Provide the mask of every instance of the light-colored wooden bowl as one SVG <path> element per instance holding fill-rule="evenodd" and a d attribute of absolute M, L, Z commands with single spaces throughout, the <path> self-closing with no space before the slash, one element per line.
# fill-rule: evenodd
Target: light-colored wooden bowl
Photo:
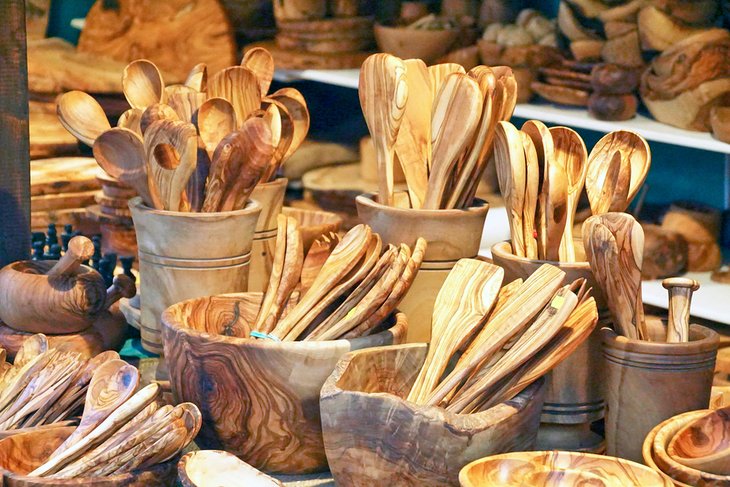
<path fill-rule="evenodd" d="M 69 479 L 55 479 L 36 477 L 28 477 L 27 474 L 46 461 L 53 451 L 74 431 L 74 427 L 45 429 L 19 434 L 0 440 L 0 474 L 2 474 L 2 485 L 6 487 L 41 487 L 46 486 L 62 487 L 66 486 L 81 487 L 166 487 L 175 485 L 177 457 L 164 463 L 156 465 L 148 469 L 106 477 L 92 477 Z"/>
<path fill-rule="evenodd" d="M 305 250 L 305 253 L 314 241 L 321 235 L 331 232 L 337 233 L 340 229 L 343 221 L 341 217 L 332 212 L 312 210 L 287 207 L 282 207 L 282 214 L 292 217 L 299 223 Z"/>
<path fill-rule="evenodd" d="M 327 466 L 320 423 L 319 397 L 320 389 L 342 355 L 356 349 L 400 343 L 405 339 L 407 325 L 405 315 L 399 313 L 389 319 L 376 334 L 351 340 L 279 342 L 247 338 L 250 325 L 255 322 L 262 293 L 242 293 L 195 299 L 179 303 L 166 310 L 162 317 L 164 347 L 173 394 L 177 400 L 194 402 L 203 414 L 203 425 L 195 442 L 203 448 L 221 449 L 233 453 L 252 466 L 267 472 L 298 474 L 324 470 Z"/>
<path fill-rule="evenodd" d="M 417 405 L 405 399 L 425 359 L 427 344 L 409 344 L 358 351 L 344 356 L 323 387 L 320 400 L 325 447 L 331 471 L 337 484 L 356 487 L 382 485 L 415 486 L 456 485 L 461 467 L 486 455 L 533 448 L 536 437 L 544 389 L 542 379 L 531 385 L 511 400 L 479 413 L 466 415 L 454 414 L 438 407 Z"/>
<path fill-rule="evenodd" d="M 281 178 L 265 183 L 259 183 L 252 192 L 251 199 L 261 205 L 261 212 L 256 227 L 251 250 L 251 258 L 248 285 L 247 291 L 258 292 L 263 292 L 267 287 L 272 266 L 277 232 L 277 216 L 281 213 L 288 181 L 286 178 Z"/>
<path fill-rule="evenodd" d="M 641 464 L 618 458 L 587 453 L 560 451 L 537 451 L 533 452 L 519 452 L 497 455 L 474 461 L 462 469 L 458 479 L 462 487 L 513 486 L 527 486 L 538 487 L 559 486 L 563 487 L 576 486 L 604 486 L 617 487 L 630 486 L 653 487 L 671 487 L 671 482 L 653 470 Z"/>
<path fill-rule="evenodd" d="M 283 487 L 282 483 L 270 477 L 244 462 L 228 452 L 217 450 L 200 450 L 190 452 L 182 457 L 178 464 L 178 478 L 183 487 L 232 487 L 241 485 L 255 487 Z"/>
<path fill-rule="evenodd" d="M 374 28 L 374 34 L 379 50 L 404 59 L 417 58 L 421 59 L 429 65 L 448 52 L 458 37 L 460 32 L 456 29 L 429 30 L 411 29 L 400 27 L 385 26 L 375 23 Z"/>

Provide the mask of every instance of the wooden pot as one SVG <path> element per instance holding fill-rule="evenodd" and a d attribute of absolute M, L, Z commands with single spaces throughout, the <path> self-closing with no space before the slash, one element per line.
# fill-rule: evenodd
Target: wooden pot
<path fill-rule="evenodd" d="M 608 454 L 635 461 L 642 461 L 642 443 L 649 432 L 659 423 L 673 416 L 689 411 L 707 408 L 710 397 L 714 369 L 719 342 L 719 335 L 712 330 L 698 325 L 690 325 L 690 341 L 686 343 L 667 343 L 630 340 L 607 328 L 601 330 L 603 341 L 603 353 L 606 364 L 606 398 L 607 404 L 605 429 Z"/>
<path fill-rule="evenodd" d="M 142 347 L 153 353 L 162 353 L 162 342 L 159 323 L 160 316 L 167 307 L 182 300 L 209 295 L 247 290 L 250 260 L 255 227 L 262 207 L 254 201 L 250 201 L 244 209 L 225 213 L 174 212 L 151 209 L 143 204 L 141 198 L 130 199 L 129 205 L 133 216 L 139 247 L 139 267 L 141 287 L 141 330 Z"/>
<path fill-rule="evenodd" d="M 334 213 L 325 211 L 312 210 L 287 207 L 283 207 L 281 212 L 285 215 L 294 218 L 299 224 L 305 251 L 309 249 L 314 241 L 321 235 L 331 232 L 338 233 L 342 225 L 343 219 Z"/>
<path fill-rule="evenodd" d="M 262 293 L 244 293 L 187 300 L 171 307 L 162 315 L 164 348 L 167 359 L 172 390 L 176 400 L 194 402 L 203 414 L 203 425 L 195 442 L 202 448 L 219 449 L 233 453 L 249 464 L 266 472 L 300 474 L 325 470 L 327 465 L 322 438 L 319 403 L 320 389 L 342 355 L 356 349 L 400 343 L 405 339 L 407 325 L 405 315 L 399 313 L 385 322 L 380 333 L 351 340 L 276 342 L 248 338 L 248 331 L 255 320 L 262 297 Z"/>
<path fill-rule="evenodd" d="M 430 342 L 432 313 L 436 297 L 449 272 L 460 258 L 475 258 L 479 251 L 483 228 L 489 207 L 488 203 L 480 199 L 475 199 L 475 206 L 465 209 L 433 210 L 399 208 L 382 205 L 374 201 L 374 193 L 357 196 L 356 201 L 359 218 L 381 236 L 383 243 L 397 245 L 404 243 L 413 247 L 420 236 L 426 239 L 428 244 L 420 270 L 407 294 L 399 306 L 409 319 L 408 342 Z"/>
<path fill-rule="evenodd" d="M 415 405 L 405 399 L 425 360 L 427 344 L 408 344 L 360 351 L 348 354 L 341 360 L 322 388 L 320 402 L 325 448 L 331 471 L 337 484 L 356 487 L 381 485 L 424 486 L 458 485 L 459 470 L 468 463 L 486 455 L 533 448 L 536 437 L 544 389 L 542 379 L 531 385 L 511 400 L 479 413 L 466 415 L 450 413 L 439 407 Z"/>
<path fill-rule="evenodd" d="M 402 27 L 394 27 L 381 25 L 376 23 L 374 27 L 375 40 L 380 51 L 394 55 L 403 59 L 420 58 L 427 64 L 433 63 L 439 58 L 447 53 L 458 37 L 460 32 L 458 29 L 421 30 Z"/>
<path fill-rule="evenodd" d="M 277 232 L 277 216 L 281 213 L 284 201 L 285 193 L 288 181 L 285 177 L 270 182 L 258 184 L 254 189 L 250 198 L 258 203 L 262 209 L 255 229 L 255 233 L 251 250 L 251 258 L 248 290 L 255 292 L 261 292 L 266 291 L 273 262 Z"/>
<path fill-rule="evenodd" d="M 53 451 L 74 431 L 76 427 L 61 427 L 63 428 L 43 429 L 19 434 L 0 440 L 0 474 L 2 474 L 2 486 L 7 487 L 37 487 L 48 486 L 61 487 L 65 486 L 84 487 L 159 487 L 174 486 L 177 472 L 176 467 L 178 457 L 144 470 L 105 477 L 92 477 L 68 479 L 54 479 L 38 477 L 28 477 L 27 474 L 45 462 Z"/>

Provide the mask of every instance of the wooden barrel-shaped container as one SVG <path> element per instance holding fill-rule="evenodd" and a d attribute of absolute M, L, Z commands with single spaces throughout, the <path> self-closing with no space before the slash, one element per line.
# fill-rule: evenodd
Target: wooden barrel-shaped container
<path fill-rule="evenodd" d="M 143 204 L 140 197 L 130 200 L 129 205 L 132 213 L 138 240 L 141 310 L 140 332 L 143 348 L 154 353 L 162 353 L 162 342 L 159 322 L 162 312 L 168 307 L 180 301 L 197 297 L 225 293 L 247 291 L 248 287 L 249 266 L 254 232 L 261 208 L 255 201 L 250 201 L 244 209 L 228 212 L 213 213 L 193 212 L 174 212 L 151 209 Z"/>
<path fill-rule="evenodd" d="M 504 269 L 504 283 L 508 283 L 518 278 L 526 279 L 542 265 L 547 263 L 557 267 L 565 272 L 564 285 L 582 277 L 587 280 L 587 286 L 592 288 L 599 314 L 599 324 L 589 338 L 571 355 L 545 376 L 547 384 L 538 443 L 538 448 L 600 452 L 603 447 L 602 438 L 590 430 L 590 423 L 602 418 L 604 413 L 604 398 L 603 385 L 605 374 L 601 349 L 600 327 L 610 323 L 605 295 L 595 280 L 588 262 L 581 261 L 585 256 L 581 240 L 575 239 L 578 262 L 570 263 L 527 259 L 513 255 L 510 242 L 502 242 L 494 245 L 491 250 L 493 262 Z"/>
<path fill-rule="evenodd" d="M 711 392 L 714 369 L 719 342 L 719 335 L 711 329 L 693 324 L 690 328 L 690 341 L 685 343 L 668 343 L 633 340 L 617 335 L 612 329 L 602 328 L 603 349 L 606 365 L 606 399 L 607 403 L 605 429 L 608 454 L 640 462 L 642 458 L 642 445 L 646 436 L 656 425 L 669 418 L 684 412 L 707 408 Z"/>
<path fill-rule="evenodd" d="M 399 313 L 391 317 L 372 335 L 350 340 L 277 342 L 248 338 L 250 326 L 255 321 L 263 293 L 242 293 L 189 300 L 170 307 L 162 316 L 164 346 L 173 394 L 176 400 L 192 402 L 199 407 L 203 416 L 203 425 L 195 442 L 202 448 L 224 450 L 236 455 L 249 464 L 266 472 L 289 474 L 300 474 L 326 470 L 327 464 L 322 438 L 319 402 L 320 389 L 342 355 L 356 349 L 400 343 L 405 339 L 407 325 L 405 315 Z"/>
<path fill-rule="evenodd" d="M 5 487 L 122 487 L 166 487 L 175 485 L 177 474 L 176 465 L 180 456 L 149 468 L 128 473 L 103 477 L 79 477 L 71 479 L 56 479 L 40 477 L 30 477 L 26 475 L 45 462 L 55 450 L 76 428 L 72 427 L 41 429 L 11 436 L 0 440 L 0 473 L 3 479 L 0 483 Z"/>
<path fill-rule="evenodd" d="M 467 209 L 436 210 L 406 209 L 382 205 L 375 201 L 373 193 L 357 196 L 356 201 L 359 218 L 381 236 L 383 243 L 397 245 L 404 243 L 413 247 L 419 237 L 424 238 L 428 244 L 420 270 L 408 292 L 398 307 L 408 316 L 409 322 L 408 342 L 426 342 L 430 341 L 432 315 L 435 299 L 446 277 L 459 259 L 476 257 L 479 250 L 484 224 L 489 207 L 487 202 L 476 198 L 474 206 Z"/>
<path fill-rule="evenodd" d="M 256 185 L 250 198 L 260 204 L 261 212 L 256 227 L 251 252 L 250 273 L 249 277 L 248 290 L 252 292 L 262 292 L 266 290 L 273 263 L 277 230 L 277 216 L 281 213 L 284 201 L 286 189 L 288 182 L 287 178 L 280 178 L 273 181 Z"/>
<path fill-rule="evenodd" d="M 532 449 L 535 443 L 544 393 L 543 378 L 529 386 L 514 398 L 482 412 L 467 415 L 450 413 L 439 407 L 417 405 L 405 399 L 425 360 L 427 344 L 406 344 L 354 352 L 344 356 L 322 388 L 320 403 L 325 448 L 331 471 L 337 484 L 351 487 L 394 486 L 431 486 L 458 485 L 459 470 L 466 464 L 488 455 Z"/>

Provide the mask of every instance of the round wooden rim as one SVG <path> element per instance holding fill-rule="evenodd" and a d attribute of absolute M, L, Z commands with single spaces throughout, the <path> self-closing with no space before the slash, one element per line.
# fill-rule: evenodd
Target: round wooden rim
<path fill-rule="evenodd" d="M 131 211 L 137 211 L 141 213 L 165 216 L 170 216 L 194 219 L 203 221 L 210 220 L 215 220 L 224 216 L 237 215 L 247 215 L 261 210 L 261 205 L 256 201 L 250 198 L 244 209 L 222 212 L 186 212 L 162 210 L 148 207 L 142 202 L 142 198 L 138 196 L 129 200 L 128 206 Z"/>
<path fill-rule="evenodd" d="M 479 198 L 475 198 L 476 205 L 465 209 L 423 209 L 401 208 L 383 205 L 375 201 L 374 197 L 377 193 L 371 192 L 360 195 L 356 197 L 356 203 L 364 206 L 371 207 L 387 214 L 397 215 L 405 217 L 416 218 L 421 217 L 445 217 L 462 218 L 466 216 L 472 216 L 485 218 L 490 206 L 488 202 Z"/>

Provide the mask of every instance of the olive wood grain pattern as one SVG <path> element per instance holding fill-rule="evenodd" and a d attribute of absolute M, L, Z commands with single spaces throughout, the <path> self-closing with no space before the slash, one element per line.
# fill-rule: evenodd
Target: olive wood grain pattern
<path fill-rule="evenodd" d="M 175 110 L 169 105 L 165 103 L 156 103 L 147 107 L 142 113 L 139 126 L 142 136 L 153 122 L 160 120 L 170 120 L 175 121 L 180 120 L 180 118 Z"/>
<path fill-rule="evenodd" d="M 187 93 L 178 93 L 172 94 L 167 97 L 167 105 L 174 109 L 180 120 L 187 122 L 194 122 L 197 116 L 199 108 L 206 100 L 208 94 L 196 92 L 191 92 Z"/>
<path fill-rule="evenodd" d="M 431 93 L 433 97 L 432 105 L 434 105 L 438 94 L 444 82 L 449 75 L 456 73 L 465 74 L 465 68 L 459 64 L 453 63 L 440 63 L 428 67 L 428 71 L 431 82 Z"/>
<path fill-rule="evenodd" d="M 184 85 L 198 92 L 203 93 L 207 91 L 207 87 L 208 71 L 206 63 L 199 63 L 191 68 L 184 82 Z"/>
<path fill-rule="evenodd" d="M 277 102 L 281 103 L 291 117 L 293 122 L 293 134 L 292 141 L 287 150 L 282 160 L 285 161 L 299 148 L 306 138 L 308 134 L 310 125 L 310 116 L 307 104 L 302 94 L 294 88 L 290 87 L 284 87 L 271 94 L 270 98 Z"/>
<path fill-rule="evenodd" d="M 218 97 L 223 98 L 229 101 L 233 107 L 236 115 L 236 121 L 239 127 L 240 127 L 253 111 L 259 108 L 261 100 L 261 95 L 256 75 L 249 69 L 239 66 L 233 66 L 222 70 L 214 75 L 209 81 L 207 87 L 207 92 L 209 97 Z"/>
<path fill-rule="evenodd" d="M 254 326 L 254 329 L 265 333 L 269 333 L 273 329 L 279 318 L 278 314 L 272 314 L 272 308 L 276 299 L 284 270 L 284 266 L 287 248 L 287 232 L 288 220 L 285 216 L 280 214 L 277 218 L 277 233 L 273 263 L 269 280 L 268 286 L 265 292 L 263 301 L 260 306 L 259 313 Z"/>
<path fill-rule="evenodd" d="M 223 98 L 217 97 L 208 98 L 198 109 L 197 124 L 200 136 L 203 141 L 209 157 L 212 162 L 215 149 L 224 137 L 235 130 L 237 126 L 236 115 L 233 107 L 229 101 Z"/>
<path fill-rule="evenodd" d="M 79 140 L 88 146 L 93 146 L 95 139 L 103 132 L 110 129 L 111 127 L 103 109 L 95 99 L 89 95 L 81 91 L 70 91 L 60 96 L 57 102 L 57 106 L 56 110 L 61 124 L 73 135 Z"/>
<path fill-rule="evenodd" d="M 313 241 L 310 246 L 304 259 L 300 279 L 300 291 L 304 295 L 311 286 L 324 263 L 327 259 L 339 240 L 336 234 L 324 233 Z"/>
<path fill-rule="evenodd" d="M 668 290 L 669 296 L 667 337 L 666 340 L 668 343 L 689 341 L 690 310 L 692 294 L 699 289 L 700 285 L 697 281 L 687 278 L 676 277 L 664 279 L 662 282 L 663 287 Z"/>
<path fill-rule="evenodd" d="M 266 96 L 272 81 L 275 69 L 274 60 L 270 52 L 266 49 L 262 47 L 254 47 L 245 51 L 240 65 L 248 69 L 254 73 L 258 82 L 259 92 L 262 97 Z"/>
<path fill-rule="evenodd" d="M 522 257 L 526 255 L 523 237 L 523 217 L 526 182 L 526 171 L 524 147 L 519 131 L 510 122 L 499 122 L 495 130 L 494 157 L 499 183 L 500 191 L 505 201 L 508 212 L 508 219 L 512 241 L 512 245 L 515 255 Z"/>
<path fill-rule="evenodd" d="M 264 487 L 283 487 L 282 483 L 249 465 L 228 452 L 217 450 L 202 450 L 191 452 L 183 456 L 178 463 L 178 477 L 183 487 L 208 487 L 231 486 L 242 483 Z"/>
<path fill-rule="evenodd" d="M 125 68 L 122 75 L 122 87 L 125 98 L 131 107 L 141 110 L 145 110 L 149 106 L 156 103 L 161 103 L 163 99 L 164 84 L 161 73 L 154 63 L 145 59 L 138 59 L 128 64 Z"/>
<path fill-rule="evenodd" d="M 721 408 L 708 413 L 704 416 L 688 423 L 679 430 L 671 439 L 666 449 L 667 454 L 678 462 L 686 466 L 702 471 L 718 475 L 729 475 L 728 460 L 730 453 L 728 449 L 728 427 L 729 421 L 727 408 Z"/>
<path fill-rule="evenodd" d="M 131 187 L 140 195 L 147 204 L 151 205 L 155 204 L 149 189 L 147 162 L 142 138 L 137 133 L 125 128 L 117 127 L 106 131 L 99 135 L 93 144 L 93 153 L 98 164 L 110 176 Z"/>
<path fill-rule="evenodd" d="M 535 223 L 537 212 L 538 197 L 540 188 L 540 167 L 535 146 L 531 138 L 523 132 L 520 132 L 523 146 L 525 166 L 525 188 L 522 217 L 522 236 L 524 244 L 524 253 L 526 258 L 533 259 L 538 259 L 538 248 L 536 236 L 536 228 Z"/>
<path fill-rule="evenodd" d="M 139 109 L 131 108 L 121 114 L 117 122 L 117 126 L 125 128 L 131 130 L 139 135 L 142 135 L 141 126 L 141 118 L 143 111 Z"/>
<path fill-rule="evenodd" d="M 576 262 L 576 257 L 573 236 L 573 227 L 575 223 L 575 214 L 585 184 L 587 168 L 587 150 L 582 138 L 573 130 L 567 127 L 551 127 L 550 131 L 553 141 L 554 156 L 562 159 L 566 172 L 567 182 L 566 221 L 560 245 L 559 257 L 561 262 Z"/>

